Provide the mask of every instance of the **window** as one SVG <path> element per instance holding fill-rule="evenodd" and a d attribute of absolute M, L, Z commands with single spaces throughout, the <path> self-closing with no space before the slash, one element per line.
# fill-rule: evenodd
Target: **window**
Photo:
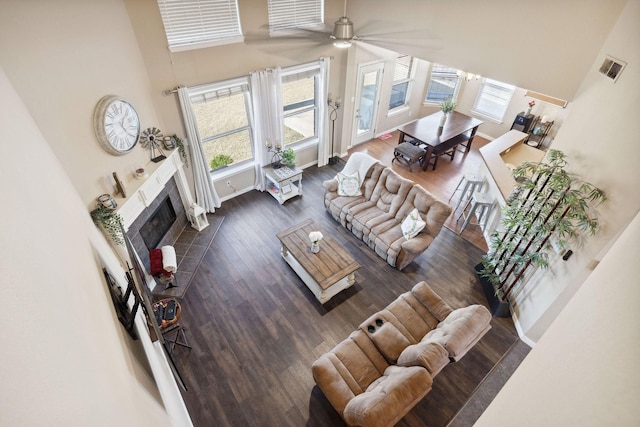
<path fill-rule="evenodd" d="M 408 96 L 411 83 L 415 73 L 414 58 L 407 55 L 397 57 L 394 70 L 393 82 L 389 106 L 389 111 L 406 105 L 409 101 Z"/>
<path fill-rule="evenodd" d="M 248 82 L 245 78 L 225 82 L 221 82 L 189 89 L 189 97 L 201 143 L 208 163 L 217 156 L 228 156 L 234 164 L 253 159 L 253 153 L 252 132 L 249 111 L 250 100 L 248 90 Z M 217 162 L 218 165 L 225 162 Z"/>
<path fill-rule="evenodd" d="M 237 0 L 157 0 L 164 26 L 170 50 L 175 51 L 185 50 L 242 41 L 242 35 L 239 18 Z"/>
<path fill-rule="evenodd" d="M 472 110 L 476 112 L 501 122 L 515 90 L 515 86 L 486 78 L 484 78 L 474 106 Z"/>
<path fill-rule="evenodd" d="M 318 107 L 317 102 L 319 67 L 315 64 L 311 66 L 290 67 L 282 70 L 282 98 L 284 118 L 284 140 L 286 146 L 318 138 L 318 122 L 317 115 Z"/>
<path fill-rule="evenodd" d="M 271 33 L 279 31 L 296 28 L 301 28 L 320 25 L 324 24 L 324 0 L 268 0 L 269 25 Z"/>
<path fill-rule="evenodd" d="M 432 64 L 431 76 L 425 101 L 428 102 L 439 103 L 447 99 L 455 100 L 457 96 L 458 90 L 462 79 L 459 77 L 463 74 L 459 70 L 442 65 L 436 64 Z"/>

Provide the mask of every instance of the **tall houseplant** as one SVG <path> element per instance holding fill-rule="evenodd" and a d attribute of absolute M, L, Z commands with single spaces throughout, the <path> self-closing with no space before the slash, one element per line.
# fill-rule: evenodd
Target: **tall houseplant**
<path fill-rule="evenodd" d="M 580 179 L 566 170 L 567 162 L 563 153 L 557 150 L 549 150 L 545 160 L 539 163 L 525 162 L 513 171 L 514 177 L 518 182 L 504 210 L 500 229 L 492 233 L 489 251 L 483 258 L 481 267 L 478 268 L 479 275 L 489 281 L 499 299 L 507 302 L 515 296 L 530 276 L 525 275 L 529 269 L 547 268 L 549 264 L 548 254 L 555 239 L 557 247 L 568 248 L 570 243 L 578 244 L 582 237 L 595 234 L 599 225 L 595 208 L 607 199 L 604 192 L 591 184 Z"/>

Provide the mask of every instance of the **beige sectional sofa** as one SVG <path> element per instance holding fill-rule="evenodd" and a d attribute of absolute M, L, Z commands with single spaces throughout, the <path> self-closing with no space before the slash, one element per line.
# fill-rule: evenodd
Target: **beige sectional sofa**
<path fill-rule="evenodd" d="M 359 326 L 349 337 L 314 362 L 312 371 L 315 382 L 348 425 L 373 427 L 394 425 L 420 401 L 431 389 L 433 378 L 451 361 L 457 361 L 473 347 L 490 328 L 491 314 L 484 306 L 474 305 L 454 310 L 431 289 L 426 282 L 419 282 L 410 291 L 401 295 L 384 309 L 373 315 Z"/>
<path fill-rule="evenodd" d="M 355 173 L 360 182 L 360 194 L 352 196 L 340 195 L 338 177 L 324 182 L 325 192 L 324 205 L 333 217 L 356 236 L 364 242 L 389 264 L 401 270 L 427 249 L 439 232 L 451 211 L 451 207 L 436 198 L 419 185 L 402 177 L 367 154 L 355 152 L 348 160 L 342 172 L 342 176 L 351 176 Z M 422 220 L 427 224 L 415 237 L 406 239 L 400 225 L 416 207 Z"/>

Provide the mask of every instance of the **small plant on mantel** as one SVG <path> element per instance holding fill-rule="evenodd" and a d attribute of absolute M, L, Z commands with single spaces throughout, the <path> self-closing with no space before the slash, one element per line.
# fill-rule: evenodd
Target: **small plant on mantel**
<path fill-rule="evenodd" d="M 184 141 L 176 135 L 173 135 L 173 138 L 179 151 L 180 156 L 185 166 L 188 167 L 187 157 L 185 148 L 184 143 Z"/>
<path fill-rule="evenodd" d="M 122 225 L 123 221 L 121 216 L 117 213 L 115 209 L 108 208 L 102 205 L 98 205 L 98 207 L 90 212 L 92 218 L 94 223 L 108 234 L 115 245 L 124 245 L 125 243 L 122 231 Z"/>
<path fill-rule="evenodd" d="M 515 187 L 503 212 L 502 229 L 492 233 L 489 252 L 483 258 L 479 275 L 490 280 L 499 299 L 508 301 L 513 299 L 532 275 L 526 275 L 529 268 L 545 268 L 549 266 L 548 254 L 552 249 L 551 241 L 556 240 L 556 247 L 567 250 L 570 243 L 579 245 L 586 235 L 594 235 L 599 228 L 596 207 L 607 199 L 604 192 L 591 184 L 566 171 L 567 162 L 563 153 L 557 150 L 549 150 L 545 160 L 539 163 L 525 162 L 513 171 L 513 175 L 518 183 Z"/>

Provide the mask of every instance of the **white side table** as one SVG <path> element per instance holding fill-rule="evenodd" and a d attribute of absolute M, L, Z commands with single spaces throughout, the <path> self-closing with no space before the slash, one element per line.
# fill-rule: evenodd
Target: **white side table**
<path fill-rule="evenodd" d="M 288 167 L 284 166 L 275 170 L 271 165 L 263 166 L 266 180 L 265 186 L 267 191 L 281 204 L 291 198 L 302 194 L 302 170 L 296 166 L 292 167 Z"/>

